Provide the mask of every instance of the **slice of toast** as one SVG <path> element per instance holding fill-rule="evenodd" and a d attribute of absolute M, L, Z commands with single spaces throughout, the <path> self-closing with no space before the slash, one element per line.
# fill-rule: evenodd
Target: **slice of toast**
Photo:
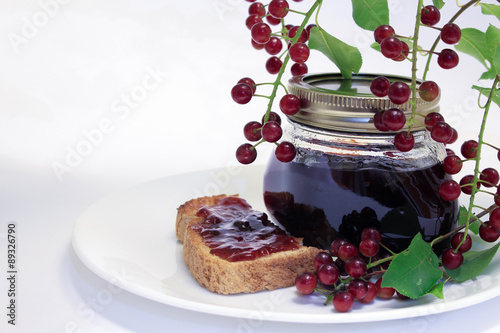
<path fill-rule="evenodd" d="M 315 273 L 313 258 L 320 250 L 316 248 L 301 246 L 301 239 L 295 239 L 298 243 L 298 248 L 271 253 L 255 259 L 243 261 L 229 261 L 211 253 L 211 248 L 206 244 L 196 226 L 204 221 L 204 217 L 198 217 L 197 213 L 200 208 L 214 205 L 226 196 L 220 195 L 193 199 L 185 203 L 178 208 L 176 227 L 176 234 L 179 241 L 183 242 L 184 259 L 194 278 L 204 287 L 213 292 L 223 294 L 250 293 L 265 290 L 272 290 L 294 285 L 295 278 L 300 274 L 306 272 Z"/>

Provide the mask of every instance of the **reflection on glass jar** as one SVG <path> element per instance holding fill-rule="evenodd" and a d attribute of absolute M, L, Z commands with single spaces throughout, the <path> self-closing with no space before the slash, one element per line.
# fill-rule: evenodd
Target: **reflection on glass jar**
<path fill-rule="evenodd" d="M 270 215 L 295 237 L 304 237 L 304 244 L 328 249 L 332 240 L 341 235 L 354 243 L 359 243 L 362 230 L 366 227 L 375 227 L 381 231 L 385 245 L 396 251 L 406 248 L 415 234 L 420 233 L 428 241 L 451 230 L 456 224 L 458 213 L 458 203 L 443 200 L 438 193 L 438 185 L 447 177 L 442 168 L 442 161 L 446 155 L 445 146 L 433 141 L 422 126 L 412 128 L 416 146 L 411 151 L 403 153 L 395 149 L 393 143 L 394 133 L 376 131 L 373 125 L 373 114 L 388 101 L 366 94 L 366 86 L 374 77 L 369 75 L 359 76 L 351 80 L 342 80 L 336 75 L 313 75 L 291 79 L 290 90 L 301 98 L 303 106 L 298 115 L 290 117 L 284 139 L 292 142 L 297 147 L 297 157 L 290 163 L 281 163 L 272 156 L 264 176 L 264 200 Z M 420 103 L 419 112 L 425 113 L 437 110 L 437 103 Z M 339 102 L 331 101 L 342 96 L 341 108 Z M 348 90 L 348 96 L 342 94 Z"/>

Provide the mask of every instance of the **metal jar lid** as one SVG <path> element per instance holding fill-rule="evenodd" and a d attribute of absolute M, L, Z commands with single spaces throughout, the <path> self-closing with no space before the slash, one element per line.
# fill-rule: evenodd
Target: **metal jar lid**
<path fill-rule="evenodd" d="M 372 80 L 381 74 L 361 74 L 353 75 L 352 79 L 344 79 L 341 74 L 331 73 L 324 74 L 312 74 L 297 76 L 290 79 L 288 87 L 290 93 L 299 97 L 301 101 L 301 109 L 297 114 L 288 117 L 292 120 L 303 124 L 331 130 L 350 132 L 381 133 L 373 125 L 373 117 L 378 111 L 393 108 L 397 108 L 403 111 L 408 119 L 411 114 L 411 106 L 410 101 L 400 105 L 395 105 L 386 97 L 377 97 L 370 93 L 370 84 Z M 417 93 L 416 105 L 418 114 L 412 127 L 412 131 L 417 131 L 425 129 L 424 122 L 424 115 L 431 112 L 439 112 L 439 97 L 431 102 L 424 101 Z M 410 84 L 412 80 L 408 77 L 384 75 L 392 82 L 401 81 Z"/>

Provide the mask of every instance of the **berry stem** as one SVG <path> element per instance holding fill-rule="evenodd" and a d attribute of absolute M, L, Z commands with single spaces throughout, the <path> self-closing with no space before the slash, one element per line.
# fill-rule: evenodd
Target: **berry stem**
<path fill-rule="evenodd" d="M 266 113 L 264 117 L 264 124 L 268 121 L 269 117 L 277 92 L 279 86 L 282 85 L 281 80 L 291 56 L 287 53 L 284 59 L 281 67 L 278 73 L 275 81 L 273 84 L 273 89 L 269 97 L 270 99 Z M 296 43 L 310 18 L 316 9 L 322 2 L 322 0 L 316 0 L 307 13 L 305 13 L 305 17 L 300 26 L 296 34 L 292 40 L 292 43 Z"/>
<path fill-rule="evenodd" d="M 489 143 L 485 142 L 483 142 L 484 144 L 498 151 L 499 149 L 500 151 L 500 148 L 497 147 Z"/>
<path fill-rule="evenodd" d="M 367 269 L 374 267 L 386 262 L 393 260 L 395 258 L 396 254 L 392 254 L 392 255 L 382 259 L 377 260 L 367 265 Z"/>
<path fill-rule="evenodd" d="M 455 229 L 443 235 L 436 238 L 430 243 L 432 247 L 436 244 L 449 237 L 462 230 L 468 225 L 476 221 L 478 221 L 482 223 L 479 219 L 484 216 L 497 207 L 497 205 L 493 204 L 485 210 L 482 211 L 476 215 L 472 215 L 466 224 L 461 225 Z M 459 246 L 462 244 L 460 242 Z"/>
<path fill-rule="evenodd" d="M 423 0 L 418 1 L 416 21 L 413 37 L 412 40 L 413 40 L 412 59 L 411 58 L 412 63 L 412 67 L 411 72 L 412 70 L 411 85 L 411 102 L 410 102 L 412 109 L 412 113 L 410 118 L 408 121 L 408 132 L 410 132 L 416 117 L 417 113 L 417 107 L 416 103 L 417 97 L 417 88 L 416 84 L 417 78 L 417 61 L 418 47 L 418 43 L 420 24 L 419 24 L 421 16 L 421 10 L 423 7 Z"/>
<path fill-rule="evenodd" d="M 480 129 L 478 136 L 478 144 L 476 152 L 474 174 L 472 185 L 472 191 L 470 197 L 469 204 L 469 208 L 467 214 L 465 230 L 464 232 L 467 233 L 469 226 L 469 221 L 472 216 L 472 209 L 474 205 L 475 195 L 478 191 L 478 186 L 480 171 L 480 164 L 482 147 L 484 143 L 483 138 L 486 126 L 486 123 L 489 111 L 492 101 L 492 96 L 496 86 L 500 79 L 500 78 L 497 74 L 493 83 L 486 103 L 484 107 L 484 111 Z"/>

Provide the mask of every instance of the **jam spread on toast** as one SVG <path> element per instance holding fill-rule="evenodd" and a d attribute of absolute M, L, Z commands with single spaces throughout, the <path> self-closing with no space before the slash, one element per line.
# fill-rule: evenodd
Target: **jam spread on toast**
<path fill-rule="evenodd" d="M 213 206 L 206 206 L 199 209 L 196 215 L 205 219 L 202 222 L 191 226 L 194 230 L 198 231 L 204 242 L 211 249 L 211 253 L 231 262 L 253 260 L 273 253 L 290 250 L 297 249 L 302 245 L 296 239 L 290 236 L 283 230 L 271 222 L 265 213 L 253 210 L 251 206 L 243 199 L 236 197 L 226 197 Z"/>

